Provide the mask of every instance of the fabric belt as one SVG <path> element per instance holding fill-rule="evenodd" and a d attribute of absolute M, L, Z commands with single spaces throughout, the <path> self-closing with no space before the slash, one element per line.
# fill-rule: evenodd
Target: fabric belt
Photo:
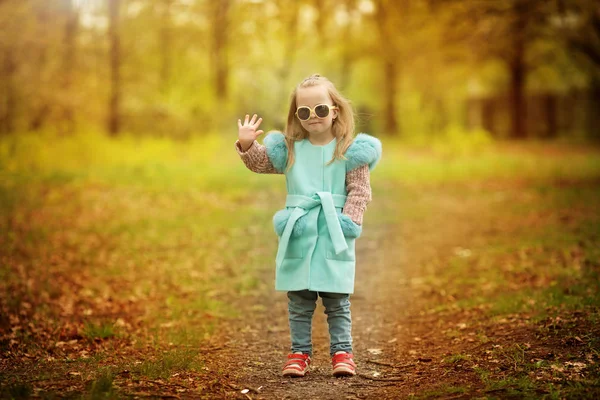
<path fill-rule="evenodd" d="M 300 195 L 288 195 L 286 198 L 286 207 L 294 207 L 281 237 L 276 258 L 276 265 L 280 266 L 285 256 L 293 228 L 297 220 L 316 207 L 322 207 L 328 229 L 334 248 L 336 254 L 340 253 L 348 248 L 336 211 L 336 207 L 343 208 L 346 201 L 346 195 L 331 194 L 330 192 L 318 192 L 311 197 Z"/>

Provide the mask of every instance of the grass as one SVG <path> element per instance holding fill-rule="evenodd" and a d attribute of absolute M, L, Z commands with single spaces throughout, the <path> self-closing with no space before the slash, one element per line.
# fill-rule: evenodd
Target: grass
<path fill-rule="evenodd" d="M 175 350 L 166 351 L 155 359 L 145 361 L 133 367 L 132 370 L 135 374 L 146 378 L 153 379 L 161 378 L 166 379 L 170 377 L 175 373 L 185 371 L 194 371 L 199 372 L 204 365 L 198 359 L 198 351 L 189 349 L 173 349 Z"/>
<path fill-rule="evenodd" d="M 114 376 L 113 372 L 109 369 L 102 369 L 99 373 L 96 379 L 89 384 L 87 394 L 87 398 L 91 400 L 108 399 L 116 397 L 117 392 L 114 386 L 113 387 Z"/>
<path fill-rule="evenodd" d="M 485 236 L 470 236 L 465 243 L 433 261 L 432 273 L 423 277 L 423 291 L 436 294 L 430 298 L 432 312 L 449 315 L 477 315 L 480 345 L 474 348 L 472 360 L 461 353 L 448 356 L 443 360 L 450 365 L 467 360 L 479 377 L 482 387 L 477 393 L 484 393 L 487 398 L 597 398 L 600 385 L 597 363 L 600 352 L 597 324 L 600 307 L 600 253 L 598 245 L 600 221 L 597 205 L 600 199 L 600 187 L 595 180 L 584 179 L 561 184 L 545 182 L 525 186 L 508 201 L 501 199 L 497 202 L 486 200 L 485 190 L 478 193 L 475 213 L 480 216 L 477 223 L 484 227 L 491 227 Z M 445 331 L 447 337 L 460 340 L 466 332 L 452 328 Z M 470 193 L 467 187 L 462 194 L 466 204 L 470 204 Z M 503 336 L 494 336 L 497 327 L 503 327 Z M 481 345 L 493 350 L 483 353 Z M 484 334 L 480 331 L 486 327 L 490 328 Z"/>
<path fill-rule="evenodd" d="M 437 398 L 441 397 L 446 396 L 456 395 L 469 393 L 469 388 L 462 386 L 442 385 L 434 389 L 425 391 L 422 393 L 409 395 L 408 398 L 413 399 L 420 399 Z"/>
<path fill-rule="evenodd" d="M 526 348 L 523 344 L 515 343 L 505 348 L 500 348 L 495 351 L 496 355 L 502 359 L 506 364 L 510 365 L 514 372 L 518 372 L 523 369 L 526 362 L 525 352 Z"/>
<path fill-rule="evenodd" d="M 180 371 L 202 372 L 202 359 L 187 346 L 210 342 L 224 320 L 242 317 L 229 300 L 258 296 L 273 289 L 269 279 L 277 243 L 271 228 L 271 215 L 284 204 L 285 183 L 281 176 L 261 176 L 247 171 L 233 150 L 231 138 L 211 136 L 186 143 L 127 137 L 112 140 L 92 134 L 59 139 L 26 134 L 0 139 L 0 306 L 10 317 L 0 317 L 2 325 L 18 326 L 14 338 L 0 342 L 1 350 L 31 354 L 35 359 L 76 360 L 84 372 L 103 371 L 79 390 L 93 398 L 109 398 L 115 394 L 116 370 L 103 369 L 122 341 L 128 341 L 130 353 L 120 354 L 135 377 L 170 379 Z M 373 196 L 379 207 L 370 207 L 364 223 L 387 228 L 404 220 L 444 223 L 443 211 L 480 206 L 481 219 L 475 222 L 490 227 L 488 236 L 461 245 L 423 267 L 423 286 L 440 295 L 432 301 L 440 313 L 483 308 L 490 317 L 499 318 L 518 313 L 529 315 L 535 324 L 569 311 L 585 311 L 590 323 L 597 323 L 600 291 L 598 243 L 600 220 L 596 204 L 600 198 L 600 151 L 580 146 L 531 143 L 487 143 L 456 153 L 414 147 L 384 138 L 384 158 L 372 175 Z M 515 373 L 504 381 L 492 375 L 482 379 L 488 389 L 530 393 L 530 382 L 518 375 L 521 369 L 532 369 L 522 347 L 510 347 L 497 354 Z M 82 359 L 79 337 L 100 343 Z M 26 397 L 31 386 L 16 384 L 10 397 Z M 440 387 L 438 395 L 468 392 L 463 386 Z M 446 358 L 448 364 L 470 361 L 466 353 L 458 353 Z M 598 343 L 583 337 L 592 352 L 598 350 Z M 460 338 L 461 330 L 448 331 L 449 338 Z M 484 344 L 492 340 L 482 332 L 477 339 Z M 449 186 L 454 196 L 442 197 Z M 440 215 L 431 215 L 432 210 L 442 210 Z"/>
<path fill-rule="evenodd" d="M 492 231 L 491 235 L 469 243 L 470 252 L 466 255 L 459 251 L 442 261 L 449 266 L 440 274 L 427 276 L 427 285 L 451 290 L 451 296 L 458 301 L 439 305 L 440 309 L 470 309 L 489 304 L 488 313 L 498 316 L 520 313 L 531 313 L 538 319 L 548 318 L 557 310 L 579 310 L 597 307 L 600 302 L 600 271 L 597 266 L 600 259 L 596 238 L 600 237 L 600 216 L 594 206 L 600 199 L 600 186 L 584 183 L 576 186 L 546 191 L 541 197 L 535 188 L 524 188 L 519 198 L 513 198 L 512 207 L 495 210 L 494 214 L 482 211 L 481 225 L 498 226 L 499 234 Z M 502 234 L 502 224 L 513 220 L 510 235 Z M 527 215 L 523 215 L 521 206 L 526 202 L 529 206 Z M 560 218 L 566 213 L 565 206 L 574 216 L 567 219 Z M 531 207 L 531 198 L 535 199 L 535 208 Z"/>
<path fill-rule="evenodd" d="M 110 338 L 115 336 L 115 326 L 111 323 L 94 323 L 86 322 L 83 329 L 83 336 L 91 340 L 98 339 L 105 339 Z"/>
<path fill-rule="evenodd" d="M 33 393 L 33 387 L 28 383 L 17 383 L 6 387 L 0 388 L 0 394 L 2 398 L 14 399 L 15 400 L 22 399 L 26 399 L 30 398 Z"/>
<path fill-rule="evenodd" d="M 444 362 L 453 364 L 468 360 L 470 357 L 469 355 L 460 353 L 462 354 L 455 354 L 448 356 L 444 358 Z"/>

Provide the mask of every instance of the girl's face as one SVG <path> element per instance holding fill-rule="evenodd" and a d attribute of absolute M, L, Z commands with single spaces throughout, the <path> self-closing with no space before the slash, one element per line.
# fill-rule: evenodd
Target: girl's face
<path fill-rule="evenodd" d="M 309 119 L 305 121 L 299 120 L 302 126 L 309 134 L 317 139 L 322 139 L 333 138 L 333 134 L 331 130 L 332 124 L 338 113 L 338 109 L 330 109 L 329 114 L 324 118 L 318 118 L 313 110 Z M 314 110 L 315 106 L 322 104 L 326 104 L 332 106 L 334 105 L 326 87 L 323 85 L 310 86 L 312 87 L 298 88 L 296 96 L 296 107 L 306 106 Z"/>

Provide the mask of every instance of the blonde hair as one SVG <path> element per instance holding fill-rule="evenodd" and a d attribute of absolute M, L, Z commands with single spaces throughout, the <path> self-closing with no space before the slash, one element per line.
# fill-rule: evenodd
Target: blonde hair
<path fill-rule="evenodd" d="M 294 142 L 308 138 L 309 133 L 302 126 L 295 114 L 297 109 L 296 97 L 298 89 L 322 85 L 326 87 L 334 105 L 338 107 L 338 117 L 333 121 L 332 128 L 332 132 L 337 140 L 336 146 L 333 157 L 327 164 L 328 165 L 335 161 L 336 159 L 341 160 L 345 159 L 344 154 L 352 142 L 355 128 L 354 113 L 350 101 L 341 95 L 330 80 L 317 74 L 315 74 L 306 78 L 298 84 L 291 94 L 290 103 L 285 131 L 285 139 L 288 150 L 287 165 L 288 171 L 294 163 Z"/>

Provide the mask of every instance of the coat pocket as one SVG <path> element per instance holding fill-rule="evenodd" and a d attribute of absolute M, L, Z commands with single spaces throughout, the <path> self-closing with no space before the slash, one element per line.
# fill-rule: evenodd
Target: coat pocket
<path fill-rule="evenodd" d="M 292 210 L 287 208 L 276 212 L 273 217 L 273 224 L 276 235 L 281 237 L 291 214 Z"/>
<path fill-rule="evenodd" d="M 296 259 L 303 258 L 304 254 L 304 248 L 303 243 L 306 242 L 299 238 L 290 238 L 284 257 L 284 259 Z"/>
<path fill-rule="evenodd" d="M 347 238 L 357 238 L 361 235 L 362 231 L 362 227 L 354 222 L 351 218 L 344 214 L 338 211 L 338 217 L 343 234 Z"/>
<path fill-rule="evenodd" d="M 277 236 L 281 237 L 284 231 L 288 221 L 294 209 L 292 208 L 285 208 L 275 213 L 273 217 L 273 224 L 275 232 Z M 306 215 L 304 215 L 298 219 L 294 225 L 291 235 L 291 237 L 300 237 L 304 231 L 306 224 Z"/>
<path fill-rule="evenodd" d="M 355 261 L 355 238 L 345 238 L 348 248 L 340 253 L 336 254 L 332 243 L 330 243 L 326 254 L 326 258 L 331 260 L 344 261 Z"/>

